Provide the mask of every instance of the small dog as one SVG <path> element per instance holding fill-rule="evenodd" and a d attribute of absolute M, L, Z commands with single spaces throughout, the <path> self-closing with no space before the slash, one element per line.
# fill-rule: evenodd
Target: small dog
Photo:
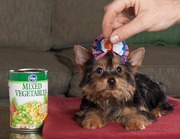
<path fill-rule="evenodd" d="M 144 57 L 145 52 L 145 48 L 140 48 L 135 50 L 129 54 L 127 58 L 127 62 L 123 63 L 118 57 L 113 55 L 110 51 L 102 57 L 96 60 L 93 56 L 91 52 L 81 46 L 74 46 L 75 60 L 79 69 L 84 75 L 80 85 L 84 95 L 81 102 L 80 111 L 75 114 L 75 119 L 80 122 L 83 127 L 90 129 L 102 128 L 106 123 L 111 122 L 115 122 L 120 123 L 128 130 L 141 130 L 145 129 L 148 125 L 156 121 L 160 117 L 171 112 L 174 108 L 169 103 L 166 96 L 166 91 L 163 85 L 160 83 L 151 79 L 146 75 L 137 72 L 137 70 L 141 64 Z"/>

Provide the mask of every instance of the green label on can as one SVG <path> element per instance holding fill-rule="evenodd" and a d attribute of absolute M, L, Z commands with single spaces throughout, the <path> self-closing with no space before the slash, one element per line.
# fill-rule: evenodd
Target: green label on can
<path fill-rule="evenodd" d="M 41 128 L 42 125 L 44 120 L 47 116 L 48 106 L 47 107 L 48 101 L 48 82 L 47 71 L 45 70 L 37 70 L 27 69 L 24 71 L 11 71 L 9 74 L 9 85 L 10 105 L 10 126 L 11 128 L 24 129 L 32 129 Z"/>

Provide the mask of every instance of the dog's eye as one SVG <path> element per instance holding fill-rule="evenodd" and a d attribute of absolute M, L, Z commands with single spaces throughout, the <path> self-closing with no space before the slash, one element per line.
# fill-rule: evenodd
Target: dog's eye
<path fill-rule="evenodd" d="M 96 69 L 96 71 L 98 74 L 102 74 L 103 73 L 103 69 L 99 67 L 99 68 Z"/>
<path fill-rule="evenodd" d="M 120 73 L 122 72 L 122 68 L 121 67 L 117 67 L 116 70 L 119 74 Z"/>

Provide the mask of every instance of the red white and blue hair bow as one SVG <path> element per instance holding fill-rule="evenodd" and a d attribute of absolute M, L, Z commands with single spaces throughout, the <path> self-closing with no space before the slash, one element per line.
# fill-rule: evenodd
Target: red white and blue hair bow
<path fill-rule="evenodd" d="M 125 41 L 120 42 L 115 44 L 111 44 L 108 39 L 106 39 L 102 36 L 104 35 L 101 35 L 97 37 L 93 44 L 92 49 L 92 53 L 95 59 L 98 59 L 102 57 L 108 53 L 110 50 L 114 56 L 119 56 L 122 62 L 125 63 L 127 60 L 127 58 L 129 54 L 129 49 Z"/>

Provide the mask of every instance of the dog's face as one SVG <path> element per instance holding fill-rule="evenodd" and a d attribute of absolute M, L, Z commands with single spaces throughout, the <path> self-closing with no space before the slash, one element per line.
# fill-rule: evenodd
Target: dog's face
<path fill-rule="evenodd" d="M 89 51 L 84 48 L 80 46 L 75 46 L 74 48 L 75 56 L 75 60 L 80 70 L 83 74 L 84 75 L 81 83 L 80 86 L 86 96 L 90 98 L 92 101 L 99 100 L 114 99 L 122 101 L 127 101 L 131 99 L 135 91 L 135 81 L 134 76 L 136 73 L 138 67 L 140 66 L 144 56 L 145 51 L 144 48 L 140 48 L 129 54 L 128 61 L 124 64 L 118 56 L 113 56 L 112 54 L 108 53 L 103 57 L 96 60 Z"/>

